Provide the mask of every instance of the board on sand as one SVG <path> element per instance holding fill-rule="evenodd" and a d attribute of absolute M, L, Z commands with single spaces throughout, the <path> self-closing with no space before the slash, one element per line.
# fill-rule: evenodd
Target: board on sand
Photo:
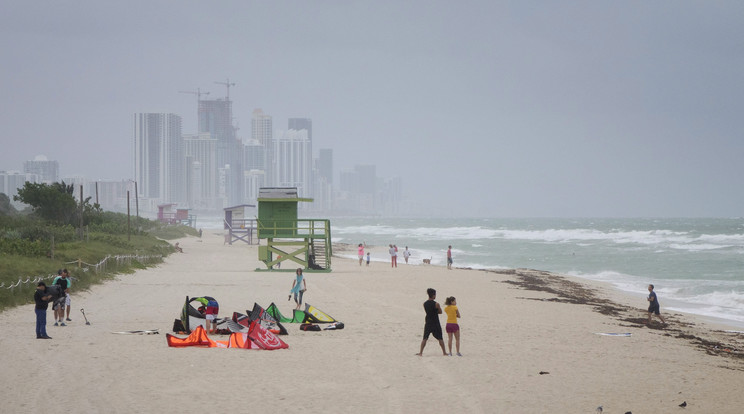
<path fill-rule="evenodd" d="M 124 331 L 112 332 L 110 333 L 117 334 L 129 334 L 146 335 L 159 334 L 159 329 L 154 329 L 150 330 L 140 330 Z"/>

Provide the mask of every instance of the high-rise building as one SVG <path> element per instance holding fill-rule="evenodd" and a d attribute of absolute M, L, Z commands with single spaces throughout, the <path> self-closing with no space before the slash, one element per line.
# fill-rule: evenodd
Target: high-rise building
<path fill-rule="evenodd" d="M 274 153 L 273 126 L 273 120 L 271 116 L 265 114 L 259 107 L 253 111 L 251 126 L 251 140 L 263 146 L 264 150 L 264 158 L 265 184 L 268 186 L 274 186 L 278 185 L 275 180 L 275 171 L 276 161 Z M 249 145 L 256 145 L 254 143 Z"/>
<path fill-rule="evenodd" d="M 266 147 L 255 140 L 249 140 L 244 147 L 244 157 L 243 166 L 245 171 L 256 170 L 266 171 Z"/>
<path fill-rule="evenodd" d="M 275 168 L 274 174 L 275 178 L 275 185 L 279 187 L 297 187 L 299 195 L 308 196 L 312 194 L 312 148 L 311 143 L 307 136 L 307 130 L 291 130 L 281 133 L 274 143 L 275 148 L 274 152 Z"/>
<path fill-rule="evenodd" d="M 228 98 L 212 100 L 200 100 L 198 114 L 198 133 L 209 133 L 216 141 L 216 157 L 217 167 L 232 175 L 224 178 L 220 185 L 225 185 L 225 196 L 231 205 L 238 203 L 242 192 L 239 183 L 242 177 L 242 143 L 236 138 L 236 130 L 233 124 L 232 103 Z"/>
<path fill-rule="evenodd" d="M 256 205 L 260 187 L 265 187 L 265 171 L 261 170 L 246 170 L 244 173 L 243 186 L 244 184 L 244 203 Z"/>
<path fill-rule="evenodd" d="M 271 143 L 273 131 L 273 121 L 272 116 L 264 114 L 263 109 L 258 108 L 253 111 L 251 129 L 251 139 L 257 141 L 265 147 L 268 147 Z"/>
<path fill-rule="evenodd" d="M 49 184 L 57 181 L 59 177 L 59 163 L 55 160 L 48 160 L 46 156 L 42 155 L 38 155 L 31 161 L 24 161 L 24 173 L 38 175 L 41 182 Z"/>
<path fill-rule="evenodd" d="M 18 193 L 18 189 L 22 188 L 26 182 L 39 183 L 40 179 L 39 175 L 31 173 L 23 173 L 16 171 L 0 171 L 0 193 L 3 193 L 7 195 L 14 206 L 18 208 L 22 207 L 22 203 L 14 201 L 13 198 Z"/>
<path fill-rule="evenodd" d="M 216 154 L 217 140 L 213 138 L 210 133 L 201 133 L 199 134 L 187 134 L 183 135 L 186 160 L 187 173 L 189 176 L 187 190 L 189 206 L 193 208 L 214 208 L 221 207 L 223 203 L 217 201 L 218 167 L 216 159 Z"/>
<path fill-rule="evenodd" d="M 181 131 L 182 127 L 181 117 L 175 114 L 157 113 L 136 113 L 134 117 L 135 165 L 135 179 L 138 183 L 138 190 L 140 197 L 159 200 L 161 202 L 186 202 L 186 177 L 185 158 Z"/>
<path fill-rule="evenodd" d="M 309 118 L 288 118 L 288 129 L 291 130 L 303 130 L 303 129 L 308 131 L 308 139 L 312 142 L 312 120 Z"/>

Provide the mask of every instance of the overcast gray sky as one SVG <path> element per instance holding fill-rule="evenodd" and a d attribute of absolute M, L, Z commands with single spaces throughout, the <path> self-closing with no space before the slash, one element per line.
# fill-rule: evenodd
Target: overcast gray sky
<path fill-rule="evenodd" d="M 178 92 L 200 88 L 212 98 L 225 97 L 225 87 L 214 83 L 229 78 L 239 136 L 249 138 L 251 114 L 255 107 L 274 117 L 274 129 L 286 129 L 287 117 L 312 117 L 314 148 L 334 148 L 335 171 L 359 164 L 375 164 L 380 177 L 402 176 L 405 192 L 418 201 L 423 213 L 487 216 L 742 216 L 744 166 L 744 1 L 724 1 L 366 1 L 9 1 L 4 1 L 0 18 L 0 65 L 2 145 L 0 170 L 22 170 L 22 163 L 40 153 L 60 162 L 62 175 L 83 174 L 90 178 L 131 178 L 134 112 L 171 112 L 183 116 L 185 134 L 196 131 L 196 97 Z"/>

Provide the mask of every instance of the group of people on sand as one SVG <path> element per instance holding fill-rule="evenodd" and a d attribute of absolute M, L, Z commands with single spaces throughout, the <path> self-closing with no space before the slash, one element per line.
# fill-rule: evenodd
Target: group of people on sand
<path fill-rule="evenodd" d="M 52 285 L 57 294 L 52 294 L 52 289 L 48 288 L 43 281 L 38 282 L 34 296 L 36 320 L 36 335 L 37 339 L 53 339 L 47 334 L 46 327 L 47 312 L 50 301 L 53 303 L 53 308 L 55 321 L 54 326 L 66 326 L 65 321 L 70 322 L 71 299 L 69 294 L 72 283 L 68 269 L 59 269 Z"/>
<path fill-rule="evenodd" d="M 445 349 L 439 315 L 443 313 L 442 309 L 436 299 L 436 290 L 428 287 L 427 292 L 428 298 L 423 305 L 425 312 L 425 321 L 423 337 L 420 347 L 420 351 L 416 355 L 421 357 L 430 335 L 433 336 L 438 342 L 444 356 L 452 356 L 452 344 L 454 335 L 456 346 L 456 355 L 461 357 L 460 348 L 460 330 L 458 320 L 461 316 L 457 304 L 456 298 L 452 296 L 446 298 L 444 312 L 447 316 L 446 326 L 446 330 L 448 337 L 448 347 Z M 656 315 L 666 327 L 666 323 L 660 312 L 660 305 L 656 294 L 654 291 L 654 285 L 650 284 L 648 287 L 649 294 L 646 300 L 649 302 L 648 313 L 648 324 L 652 324 L 652 316 Z"/>
<path fill-rule="evenodd" d="M 428 287 L 427 292 L 428 298 L 423 305 L 425 312 L 425 323 L 423 337 L 420 347 L 420 352 L 415 355 L 422 356 L 426 344 L 430 335 L 434 337 L 438 342 L 442 351 L 444 356 L 452 356 L 452 344 L 454 335 L 456 346 L 456 355 L 461 357 L 460 348 L 460 332 L 458 320 L 461 316 L 457 304 L 456 298 L 452 296 L 446 298 L 444 312 L 447 316 L 446 329 L 448 337 L 448 352 L 445 348 L 441 326 L 438 315 L 442 314 L 442 309 L 436 299 L 436 290 Z"/>
<path fill-rule="evenodd" d="M 365 248 L 367 248 L 366 243 L 358 243 L 358 255 L 359 265 L 363 266 L 366 256 L 366 266 L 370 266 L 370 253 L 368 250 L 365 257 Z M 389 254 L 391 258 L 391 268 L 397 268 L 398 247 L 394 244 L 389 244 Z M 451 250 L 452 246 L 450 244 L 447 251 L 447 268 L 452 269 L 452 254 Z M 404 249 L 402 255 L 407 265 L 412 254 L 407 245 Z M 423 263 L 429 263 L 426 258 Z"/>

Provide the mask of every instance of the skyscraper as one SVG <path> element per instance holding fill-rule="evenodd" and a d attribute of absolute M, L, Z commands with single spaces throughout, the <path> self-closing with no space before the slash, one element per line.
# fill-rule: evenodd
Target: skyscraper
<path fill-rule="evenodd" d="M 264 147 L 264 157 L 265 185 L 270 186 L 276 186 L 274 171 L 275 167 L 275 162 L 273 132 L 273 120 L 271 116 L 265 114 L 259 107 L 253 111 L 251 126 L 251 139 Z"/>
<path fill-rule="evenodd" d="M 312 142 L 312 120 L 309 118 L 288 118 L 288 130 L 307 130 L 308 138 Z"/>
<path fill-rule="evenodd" d="M 26 182 L 38 183 L 40 181 L 40 177 L 36 174 L 30 173 L 23 173 L 16 171 L 0 171 L 0 193 L 6 194 L 9 198 L 11 203 L 18 208 L 22 208 L 22 203 L 14 201 L 13 198 L 18 193 L 18 189 L 23 188 Z"/>
<path fill-rule="evenodd" d="M 31 161 L 24 161 L 24 173 L 35 174 L 39 176 L 40 181 L 47 184 L 58 181 L 59 175 L 59 163 L 55 160 L 48 160 L 46 156 L 42 155 L 38 155 Z"/>
<path fill-rule="evenodd" d="M 181 117 L 175 114 L 155 113 L 136 113 L 134 117 L 135 179 L 138 183 L 139 196 L 147 198 L 157 199 L 161 202 L 186 202 L 186 173 L 182 134 L 181 136 L 182 122 Z"/>
<path fill-rule="evenodd" d="M 319 156 L 317 164 L 318 174 L 329 184 L 333 183 L 333 149 L 319 149 Z"/>
<path fill-rule="evenodd" d="M 216 201 L 217 195 L 218 171 L 218 167 L 216 159 L 216 152 L 217 140 L 211 137 L 210 133 L 201 133 L 199 134 L 187 134 L 183 136 L 186 161 L 186 166 L 190 177 L 187 190 L 189 203 L 191 207 L 198 208 L 217 208 L 222 206 Z"/>
<path fill-rule="evenodd" d="M 274 153 L 275 165 L 275 185 L 279 187 L 297 187 L 298 193 L 304 196 L 308 196 L 312 194 L 312 180 L 311 176 L 312 166 L 312 147 L 307 135 L 307 130 L 290 130 L 283 133 L 275 140 L 275 149 Z"/>
<path fill-rule="evenodd" d="M 229 204 L 236 204 L 240 200 L 241 188 L 238 184 L 242 175 L 242 143 L 237 139 L 235 127 L 233 126 L 232 103 L 229 98 L 212 100 L 200 100 L 198 112 L 198 133 L 209 133 L 216 141 L 216 156 L 217 168 L 233 175 L 224 179 L 221 184 L 225 185 L 224 192 Z"/>

